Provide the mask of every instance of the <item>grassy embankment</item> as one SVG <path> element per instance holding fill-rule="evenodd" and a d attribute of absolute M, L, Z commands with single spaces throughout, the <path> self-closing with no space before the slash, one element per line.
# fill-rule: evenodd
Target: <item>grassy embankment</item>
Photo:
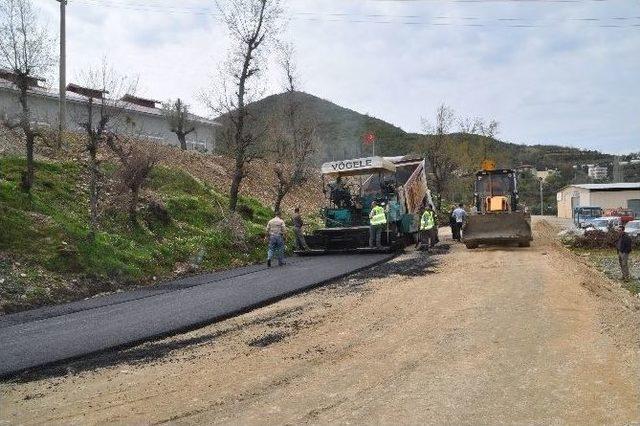
<path fill-rule="evenodd" d="M 123 208 L 112 203 L 102 209 L 99 229 L 93 241 L 88 238 L 89 212 L 85 168 L 76 162 L 37 162 L 35 187 L 30 196 L 19 190 L 20 173 L 24 168 L 24 158 L 0 156 L 0 313 L 77 299 L 138 284 L 146 284 L 188 272 L 222 269 L 261 261 L 265 254 L 265 244 L 262 238 L 264 226 L 272 211 L 251 198 L 241 198 L 242 219 L 229 219 L 225 212 L 227 197 L 181 170 L 158 166 L 153 171 L 140 206 L 139 226 L 132 227 Z M 148 199 L 161 200 L 171 219 L 165 223 L 148 208 Z M 105 168 L 109 174 L 116 167 L 106 164 Z"/>
<path fill-rule="evenodd" d="M 560 240 L 567 248 L 583 258 L 613 280 L 618 280 L 621 278 L 621 270 L 615 245 L 619 235 L 617 231 L 604 232 L 592 230 L 588 230 L 581 234 L 577 233 L 569 232 L 561 236 Z M 629 259 L 629 268 L 632 279 L 626 282 L 622 282 L 622 286 L 635 295 L 640 294 L 640 257 L 637 256 L 640 251 L 640 240 L 634 240 L 634 249 Z"/>
<path fill-rule="evenodd" d="M 581 248 L 569 247 L 572 251 L 585 259 L 599 270 L 612 279 L 620 281 L 621 273 L 616 250 L 611 248 Z M 630 271 L 633 279 L 627 282 L 621 282 L 621 285 L 635 295 L 640 294 L 640 265 L 640 259 L 639 250 L 636 248 L 630 257 L 629 262 Z"/>

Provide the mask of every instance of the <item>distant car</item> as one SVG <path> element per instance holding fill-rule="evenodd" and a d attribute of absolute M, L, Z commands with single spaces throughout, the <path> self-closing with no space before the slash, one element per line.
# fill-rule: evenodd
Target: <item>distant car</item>
<path fill-rule="evenodd" d="M 623 224 L 635 220 L 635 213 L 632 209 L 616 208 L 614 209 L 609 209 L 605 210 L 603 216 L 609 217 L 609 216 L 613 217 L 614 216 L 620 217 Z"/>
<path fill-rule="evenodd" d="M 614 229 L 622 224 L 621 219 L 616 216 L 611 216 L 609 217 L 599 217 L 594 219 L 590 221 L 586 228 L 589 229 L 595 229 L 603 232 L 607 232 Z"/>
<path fill-rule="evenodd" d="M 625 226 L 625 233 L 629 234 L 632 237 L 636 238 L 640 238 L 640 220 L 635 220 L 628 222 Z"/>
<path fill-rule="evenodd" d="M 603 216 L 603 209 L 599 207 L 591 206 L 584 206 L 582 207 L 575 207 L 573 214 L 574 221 L 576 228 L 587 228 L 592 221 Z"/>

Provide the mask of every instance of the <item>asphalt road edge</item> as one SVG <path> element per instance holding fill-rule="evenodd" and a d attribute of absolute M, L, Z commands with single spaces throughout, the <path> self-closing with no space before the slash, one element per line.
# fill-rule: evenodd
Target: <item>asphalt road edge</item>
<path fill-rule="evenodd" d="M 272 304 L 285 299 L 328 284 L 341 279 L 345 277 L 387 262 L 395 257 L 400 253 L 390 253 L 389 255 L 373 263 L 300 288 L 287 292 L 244 307 L 223 315 L 219 315 L 203 321 L 199 321 L 190 325 L 177 328 L 168 332 L 159 333 L 96 351 L 88 352 L 82 355 L 70 357 L 52 362 L 13 371 L 0 373 L 0 381 L 4 382 L 14 380 L 19 381 L 21 375 L 35 370 L 62 365 L 73 361 L 114 351 L 130 348 L 143 343 L 154 341 L 185 333 L 232 318 L 239 316 L 252 311 Z"/>

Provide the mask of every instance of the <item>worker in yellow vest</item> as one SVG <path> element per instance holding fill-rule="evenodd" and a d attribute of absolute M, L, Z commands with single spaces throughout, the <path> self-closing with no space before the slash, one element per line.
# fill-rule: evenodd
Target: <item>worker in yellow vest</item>
<path fill-rule="evenodd" d="M 387 222 L 386 214 L 384 208 L 374 201 L 371 206 L 372 206 L 371 210 L 369 214 L 370 224 L 370 230 L 369 247 L 373 248 L 375 242 L 375 247 L 380 248 L 382 247 L 382 232 L 386 226 Z"/>
<path fill-rule="evenodd" d="M 429 204 L 424 211 L 421 217 L 419 237 L 418 238 L 417 249 L 421 249 L 425 246 L 427 250 L 435 245 L 437 238 L 437 233 L 436 218 L 433 206 Z"/>

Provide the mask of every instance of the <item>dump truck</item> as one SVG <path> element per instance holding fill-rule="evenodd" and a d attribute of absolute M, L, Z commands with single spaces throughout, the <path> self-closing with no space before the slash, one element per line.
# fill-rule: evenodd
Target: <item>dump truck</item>
<path fill-rule="evenodd" d="M 521 247 L 528 247 L 533 239 L 532 235 L 530 214 L 524 211 L 518 201 L 517 176 L 515 171 L 511 169 L 496 169 L 495 162 L 485 160 L 482 165 L 482 170 L 478 171 L 475 176 L 474 208 L 462 228 L 462 242 L 470 249 L 474 249 L 483 244 L 495 244 L 516 243 Z"/>
<path fill-rule="evenodd" d="M 320 213 L 325 226 L 305 237 L 310 250 L 295 251 L 300 255 L 310 255 L 334 253 L 358 253 L 389 252 L 401 249 L 414 242 L 420 226 L 420 213 L 425 203 L 432 203 L 431 195 L 427 185 L 424 159 L 408 157 L 386 157 L 375 156 L 370 157 L 328 162 L 323 164 L 321 168 L 323 191 L 325 195 L 325 204 Z M 387 223 L 382 236 L 382 248 L 369 248 L 369 215 L 374 201 L 383 206 L 387 217 Z"/>

